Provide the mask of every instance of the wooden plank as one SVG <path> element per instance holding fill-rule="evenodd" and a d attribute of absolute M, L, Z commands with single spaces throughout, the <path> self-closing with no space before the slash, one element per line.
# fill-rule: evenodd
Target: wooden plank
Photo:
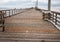
<path fill-rule="evenodd" d="M 46 21 L 43 21 L 42 18 L 42 13 L 39 11 L 34 10 L 36 9 L 32 9 L 26 12 L 24 12 L 9 18 L 7 18 L 5 24 L 6 22 L 6 31 L 15 32 L 27 32 L 25 31 L 34 32 L 45 32 L 43 33 L 48 32 L 54 33 L 58 31 L 56 28 L 57 27 L 55 27 L 50 23 Z M 10 20 L 11 20 L 11 21 L 10 22 Z"/>

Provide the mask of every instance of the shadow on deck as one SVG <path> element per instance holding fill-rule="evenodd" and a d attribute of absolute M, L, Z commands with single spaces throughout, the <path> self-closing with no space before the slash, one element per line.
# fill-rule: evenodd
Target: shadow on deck
<path fill-rule="evenodd" d="M 8 32 L 6 31 L 11 32 L 33 32 L 46 33 L 59 33 L 60 31 L 58 31 L 56 27 L 54 25 L 47 21 L 45 21 L 42 19 L 43 15 L 42 17 L 42 12 L 38 11 L 34 9 L 29 10 L 27 11 L 14 16 L 6 18 L 5 21 L 6 19 L 5 24 L 6 24 L 5 27 L 5 31 Z"/>

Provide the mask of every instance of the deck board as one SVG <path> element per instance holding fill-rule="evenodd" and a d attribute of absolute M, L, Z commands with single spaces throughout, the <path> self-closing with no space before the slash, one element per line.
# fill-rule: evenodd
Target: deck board
<path fill-rule="evenodd" d="M 5 25 L 6 23 L 5 30 L 5 31 L 12 32 L 35 32 L 48 33 L 59 33 L 60 31 L 58 31 L 56 27 L 54 25 L 47 21 L 44 21 L 42 18 L 42 12 L 38 11 L 34 9 L 30 9 L 32 10 L 29 10 L 25 12 L 19 14 L 8 18 L 6 18 Z"/>

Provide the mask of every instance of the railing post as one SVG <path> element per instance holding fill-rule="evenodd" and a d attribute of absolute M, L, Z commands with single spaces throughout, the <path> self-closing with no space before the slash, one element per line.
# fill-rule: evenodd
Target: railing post
<path fill-rule="evenodd" d="M 14 8 L 13 10 L 13 16 L 14 14 Z"/>
<path fill-rule="evenodd" d="M 4 22 L 5 22 L 3 19 L 3 30 L 2 30 L 4 33 L 5 29 Z"/>
<path fill-rule="evenodd" d="M 12 10 L 12 16 L 13 14 L 13 8 Z"/>
<path fill-rule="evenodd" d="M 57 24 L 57 13 L 56 15 L 55 18 L 56 16 L 55 21 L 56 26 Z"/>
<path fill-rule="evenodd" d="M 1 11 L 0 12 L 0 24 L 3 24 L 1 25 L 2 29 L 2 32 L 6 31 L 5 30 L 4 21 L 5 23 L 4 15 L 5 13 Z"/>
<path fill-rule="evenodd" d="M 4 14 L 2 17 L 3 21 L 3 28 L 2 32 L 6 31 L 5 30 L 4 22 L 5 22 L 4 18 Z"/>
<path fill-rule="evenodd" d="M 10 9 L 9 11 L 9 18 L 10 16 Z"/>
<path fill-rule="evenodd" d="M 5 14 L 4 13 L 4 18 L 6 18 L 6 14 L 6 10 L 3 10 L 3 11 Z"/>
<path fill-rule="evenodd" d="M 51 14 L 49 12 L 48 14 L 48 18 L 50 21 L 51 17 Z"/>
<path fill-rule="evenodd" d="M 45 14 L 43 12 L 43 21 L 45 17 L 44 18 Z"/>
<path fill-rule="evenodd" d="M 53 18 L 52 22 L 53 21 L 54 23 L 54 13 L 51 15 L 53 15 L 52 19 Z"/>
<path fill-rule="evenodd" d="M 15 8 L 14 10 L 14 15 L 15 13 Z"/>
<path fill-rule="evenodd" d="M 16 8 L 15 13 L 17 14 L 16 10 L 17 10 Z"/>
<path fill-rule="evenodd" d="M 16 13 L 16 8 L 15 10 L 15 15 Z"/>
<path fill-rule="evenodd" d="M 6 10 L 5 12 L 5 18 L 6 16 Z"/>

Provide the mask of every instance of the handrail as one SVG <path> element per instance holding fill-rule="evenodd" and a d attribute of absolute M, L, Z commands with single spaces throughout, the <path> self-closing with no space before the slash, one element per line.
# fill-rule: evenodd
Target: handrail
<path fill-rule="evenodd" d="M 27 10 L 29 10 L 33 8 L 28 8 L 26 9 L 15 9 L 5 10 L 0 10 L 1 11 L 3 11 L 5 13 L 4 17 L 8 17 L 18 14 Z"/>
<path fill-rule="evenodd" d="M 60 13 L 58 12 L 45 10 L 43 9 L 39 9 L 42 11 L 43 15 L 43 21 L 44 19 L 50 22 L 56 27 L 60 30 Z"/>
<path fill-rule="evenodd" d="M 20 9 L 11 9 L 9 10 L 0 10 L 3 11 L 5 13 L 4 17 L 9 17 L 17 14 L 20 13 Z"/>
<path fill-rule="evenodd" d="M 2 10 L 5 14 L 4 18 L 5 17 L 9 17 L 13 15 L 17 14 L 17 9 L 11 9 L 9 10 Z"/>
<path fill-rule="evenodd" d="M 0 13 L 0 27 L 4 28 L 2 29 L 3 33 L 5 29 L 4 23 L 5 21 L 4 16 L 5 12 L 4 14 L 1 10 Z M 1 24 L 2 24 L 2 25 L 1 26 Z"/>
<path fill-rule="evenodd" d="M 4 17 L 4 19 L 8 17 L 10 17 L 14 15 L 18 14 L 31 9 L 32 8 L 29 8 L 25 9 L 16 9 L 4 10 L 0 10 L 0 11 L 4 13 L 4 16 L 1 12 L 0 16 L 3 15 Z M 4 33 L 5 29 L 4 26 L 5 28 L 4 24 L 4 20 L 3 22 L 3 31 Z M 2 21 L 2 20 L 1 19 L 1 21 Z"/>

